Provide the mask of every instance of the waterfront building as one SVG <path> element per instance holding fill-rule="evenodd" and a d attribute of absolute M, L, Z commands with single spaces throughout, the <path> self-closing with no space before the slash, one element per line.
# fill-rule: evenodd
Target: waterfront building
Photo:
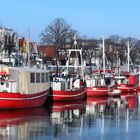
<path fill-rule="evenodd" d="M 18 36 L 16 32 L 14 30 L 6 28 L 0 28 L 0 62 L 3 63 L 11 63 L 12 66 L 14 64 L 14 60 L 13 56 L 15 53 L 17 49 L 17 36 Z"/>

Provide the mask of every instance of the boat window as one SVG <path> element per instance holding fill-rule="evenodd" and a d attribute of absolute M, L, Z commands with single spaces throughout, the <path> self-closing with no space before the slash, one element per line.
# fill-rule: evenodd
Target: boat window
<path fill-rule="evenodd" d="M 40 73 L 36 73 L 36 83 L 40 83 Z"/>
<path fill-rule="evenodd" d="M 46 82 L 48 82 L 48 77 L 49 79 L 48 74 L 48 73 L 46 73 Z"/>
<path fill-rule="evenodd" d="M 41 82 L 44 83 L 45 83 L 45 73 L 42 73 L 41 76 Z"/>
<path fill-rule="evenodd" d="M 9 88 L 9 84 L 10 83 L 6 82 L 6 88 Z"/>
<path fill-rule="evenodd" d="M 30 76 L 30 81 L 31 83 L 35 83 L 35 73 L 31 73 Z"/>

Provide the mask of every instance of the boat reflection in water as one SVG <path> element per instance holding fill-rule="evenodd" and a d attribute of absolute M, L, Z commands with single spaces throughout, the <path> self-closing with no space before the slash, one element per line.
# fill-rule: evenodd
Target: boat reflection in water
<path fill-rule="evenodd" d="M 139 94 L 140 93 L 133 92 L 135 93 L 125 95 L 121 95 L 121 99 L 123 103 L 124 101 L 125 105 L 127 102 L 128 105 L 129 110 L 130 109 L 134 109 L 134 108 L 138 107 L 138 102 L 139 98 L 138 100 Z"/>
<path fill-rule="evenodd" d="M 122 96 L 119 98 L 100 98 L 94 99 L 96 98 L 91 98 L 87 99 L 87 104 L 86 108 L 85 121 L 84 129 L 86 129 L 86 132 L 89 132 L 85 135 L 98 139 L 132 139 L 133 137 L 133 133 L 135 131 L 135 127 L 132 127 L 132 125 L 136 125 L 137 129 L 140 128 L 140 126 L 137 125 L 138 122 L 140 123 L 139 118 L 140 117 L 138 112 L 138 96 L 139 95 L 135 94 L 128 95 L 130 94 Z M 138 120 L 138 121 L 134 122 L 135 119 Z M 122 134 L 123 132 L 123 136 Z"/>
<path fill-rule="evenodd" d="M 77 135 L 81 133 L 82 132 L 81 130 L 83 126 L 83 116 L 85 112 L 85 108 L 86 106 L 85 101 L 73 101 L 69 102 L 54 102 L 52 108 L 51 106 L 50 121 L 52 125 L 51 128 L 50 127 L 53 137 L 60 137 L 61 140 L 64 137 L 68 139 L 70 139 L 75 135 Z"/>
<path fill-rule="evenodd" d="M 39 137 L 43 135 L 44 134 L 45 136 L 45 132 L 48 120 L 47 115 L 48 117 L 47 112 L 45 108 L 40 107 L 38 108 L 29 109 L 17 110 L 1 110 L 0 113 L 0 139 L 9 140 L 27 140 Z"/>
<path fill-rule="evenodd" d="M 111 97 L 107 98 L 108 97 L 101 97 L 97 98 L 93 97 L 87 97 L 86 101 L 57 102 L 52 102 L 54 103 L 48 105 L 43 108 L 39 108 L 19 110 L 0 111 L 0 139 L 3 140 L 49 140 L 51 139 L 56 140 L 60 140 L 64 139 L 69 140 L 73 139 L 74 140 L 87 139 L 112 140 L 124 140 L 122 139 L 128 140 L 133 139 L 135 135 L 135 140 L 139 140 L 140 134 L 140 103 L 139 101 L 140 97 L 140 93 L 136 94 L 128 94 L 120 96 L 115 98 Z"/>

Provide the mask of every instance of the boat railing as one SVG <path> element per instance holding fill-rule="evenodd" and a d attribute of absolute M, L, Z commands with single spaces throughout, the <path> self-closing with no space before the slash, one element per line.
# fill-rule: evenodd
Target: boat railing
<path fill-rule="evenodd" d="M 9 79 L 7 80 L 0 80 L 0 82 L 17 82 L 15 80 Z"/>

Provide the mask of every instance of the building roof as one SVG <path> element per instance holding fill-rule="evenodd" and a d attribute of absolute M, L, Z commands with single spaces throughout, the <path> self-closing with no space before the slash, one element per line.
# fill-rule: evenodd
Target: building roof
<path fill-rule="evenodd" d="M 51 46 L 43 45 L 38 47 L 38 52 L 41 52 L 43 55 L 44 56 L 51 58 L 54 58 L 55 56 L 55 50 L 54 46 Z"/>

